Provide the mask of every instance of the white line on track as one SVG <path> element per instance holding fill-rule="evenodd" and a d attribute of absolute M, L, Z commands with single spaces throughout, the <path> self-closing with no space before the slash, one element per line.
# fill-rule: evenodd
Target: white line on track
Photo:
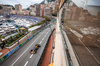
<path fill-rule="evenodd" d="M 44 38 L 41 39 L 44 40 Z"/>
<path fill-rule="evenodd" d="M 33 54 L 29 57 L 32 58 Z"/>
<path fill-rule="evenodd" d="M 42 40 L 44 40 L 44 39 L 49 32 L 51 30 L 49 30 L 43 38 Z"/>
<path fill-rule="evenodd" d="M 28 62 L 27 60 L 24 66 L 25 66 L 29 63 Z"/>
<path fill-rule="evenodd" d="M 39 35 L 37 39 L 32 43 L 31 44 L 20 56 L 15 60 L 11 66 L 13 66 L 20 58 L 27 50 L 31 47 L 34 43 L 44 32 L 43 33 Z M 46 35 L 47 35 L 49 31 L 48 31 Z"/>
<path fill-rule="evenodd" d="M 44 39 L 46 36 L 45 34 Z"/>
<path fill-rule="evenodd" d="M 44 33 L 43 31 L 42 34 Z"/>
<path fill-rule="evenodd" d="M 42 42 L 41 40 L 39 44 L 43 43 Z"/>
<path fill-rule="evenodd" d="M 49 30 L 45 36 L 46 38 L 46 35 L 50 32 Z M 45 42 L 46 42 L 46 41 L 45 40 Z"/>
<path fill-rule="evenodd" d="M 33 44 L 33 43 L 43 34 L 39 35 L 37 39 L 32 43 L 31 44 L 21 55 L 17 58 L 11 66 L 13 66 L 20 58 L 22 56 Z"/>
<path fill-rule="evenodd" d="M 49 32 L 49 30 L 44 37 L 42 39 L 39 44 L 41 44 L 44 39 Z"/>

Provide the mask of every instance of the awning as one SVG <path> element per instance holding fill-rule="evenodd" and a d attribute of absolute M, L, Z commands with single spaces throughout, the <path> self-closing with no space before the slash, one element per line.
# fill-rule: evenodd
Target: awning
<path fill-rule="evenodd" d="M 24 30 L 26 28 L 21 28 L 19 29 Z"/>

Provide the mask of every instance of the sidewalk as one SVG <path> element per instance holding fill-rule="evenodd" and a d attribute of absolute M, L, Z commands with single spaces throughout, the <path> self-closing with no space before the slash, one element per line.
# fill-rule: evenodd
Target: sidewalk
<path fill-rule="evenodd" d="M 43 57 L 41 61 L 41 62 L 40 66 L 49 66 L 51 57 L 52 47 L 53 40 L 54 34 L 54 30 L 51 36 L 47 46 Z"/>

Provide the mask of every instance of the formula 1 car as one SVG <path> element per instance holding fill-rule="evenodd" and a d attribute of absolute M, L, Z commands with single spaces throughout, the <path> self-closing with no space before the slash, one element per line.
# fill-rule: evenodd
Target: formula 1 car
<path fill-rule="evenodd" d="M 36 54 L 38 49 L 41 47 L 39 44 L 36 44 L 34 48 L 30 50 L 31 55 L 32 54 Z"/>

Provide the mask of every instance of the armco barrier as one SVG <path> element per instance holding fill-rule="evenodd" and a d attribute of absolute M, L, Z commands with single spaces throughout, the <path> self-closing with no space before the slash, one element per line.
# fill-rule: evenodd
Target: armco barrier
<path fill-rule="evenodd" d="M 5 55 L 7 57 L 11 55 L 12 53 L 12 51 L 9 52 L 9 53 Z"/>
<path fill-rule="evenodd" d="M 19 47 L 20 49 L 20 45 L 19 45 L 10 52 L 14 53 Z"/>
<path fill-rule="evenodd" d="M 0 63 L 6 59 L 6 56 L 2 56 L 4 57 L 0 58 Z"/>
<path fill-rule="evenodd" d="M 22 43 L 19 45 L 21 46 L 27 42 L 28 40 L 29 39 L 26 40 Z"/>
<path fill-rule="evenodd" d="M 1 58 L 0 59 L 0 64 L 2 62 L 12 54 L 17 50 L 29 40 L 37 34 L 46 28 L 50 26 L 47 26 L 43 28 L 39 31 L 30 37 L 22 43 L 15 48 L 11 51 Z"/>
<path fill-rule="evenodd" d="M 0 59 L 0 63 L 3 61 L 13 53 L 21 46 L 19 45 L 11 51 L 1 58 Z"/>
<path fill-rule="evenodd" d="M 33 37 L 35 36 L 33 34 L 32 36 L 27 39 L 29 40 Z"/>
<path fill-rule="evenodd" d="M 8 57 L 9 56 L 17 50 L 20 46 L 19 44 L 18 46 L 11 51 L 7 54 L 4 56 Z"/>

